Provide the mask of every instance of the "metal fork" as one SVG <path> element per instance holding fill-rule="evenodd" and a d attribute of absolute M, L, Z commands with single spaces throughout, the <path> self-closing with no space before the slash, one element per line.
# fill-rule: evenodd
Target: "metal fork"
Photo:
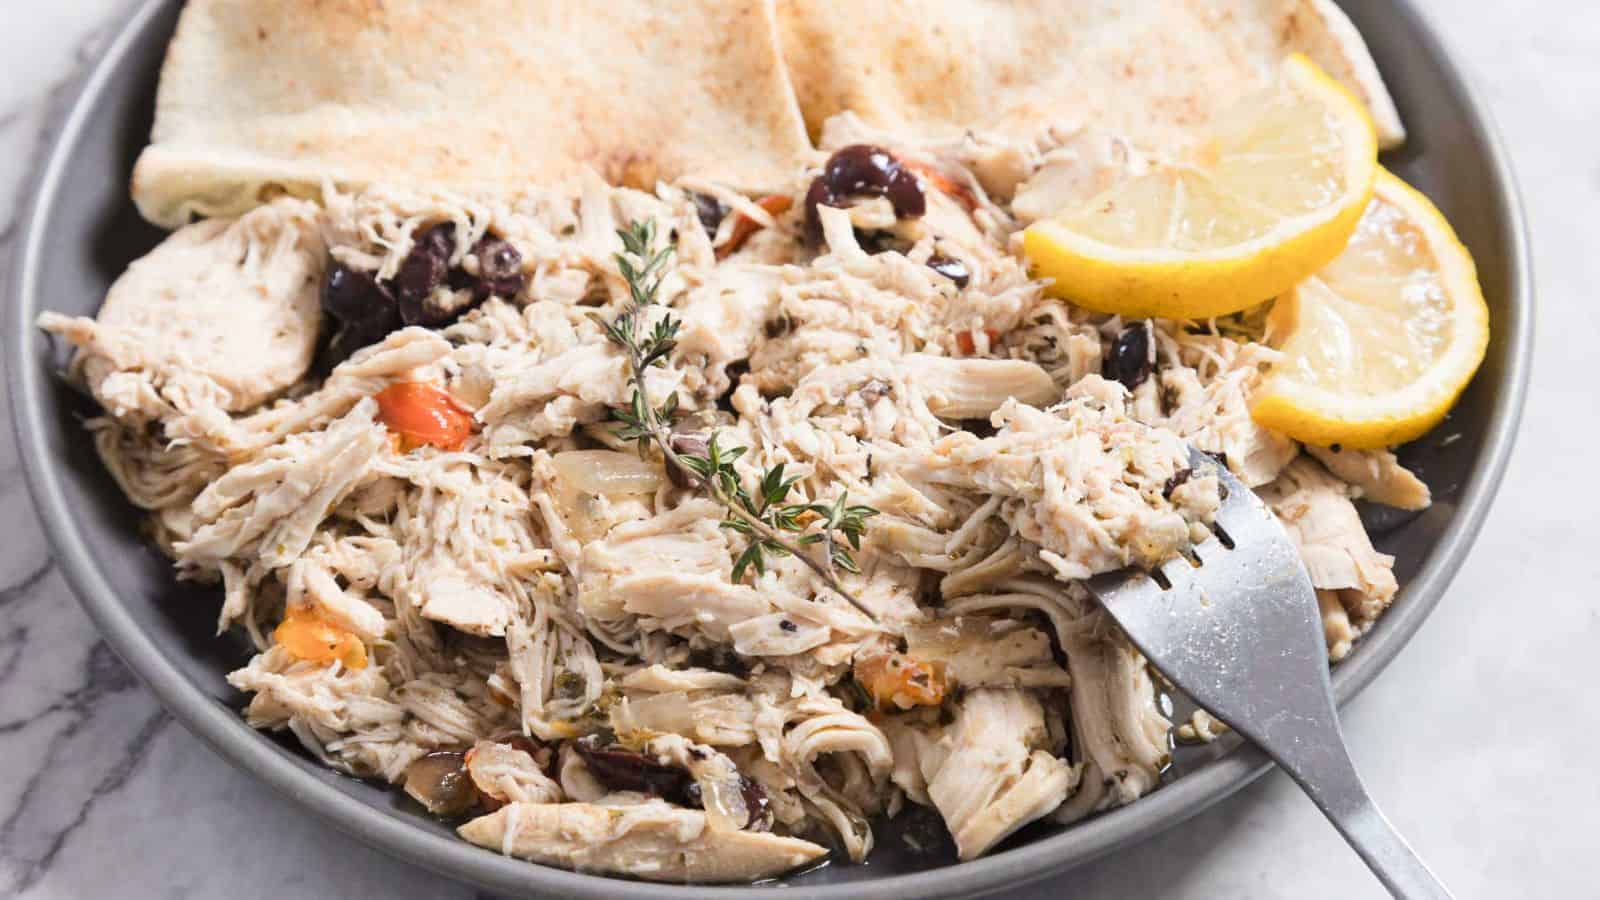
<path fill-rule="evenodd" d="M 1404 898 L 1449 898 L 1450 894 L 1383 815 L 1368 794 L 1348 754 L 1333 702 L 1322 623 L 1314 590 L 1294 543 L 1260 499 L 1211 456 L 1190 448 L 1195 474 L 1216 471 L 1227 494 L 1216 517 L 1215 536 L 1195 547 L 1195 559 L 1178 558 L 1149 573 L 1127 569 L 1095 577 L 1088 586 L 1150 662 L 1197 703 L 1265 751 L 1302 787 L 1393 896 Z"/>

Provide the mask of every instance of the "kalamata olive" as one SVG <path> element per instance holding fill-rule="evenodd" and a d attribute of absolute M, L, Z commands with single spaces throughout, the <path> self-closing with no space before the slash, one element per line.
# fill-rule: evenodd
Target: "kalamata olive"
<path fill-rule="evenodd" d="M 670 445 L 674 452 L 681 455 L 704 456 L 708 449 L 708 438 L 704 433 L 676 432 L 670 437 Z M 694 487 L 695 483 L 690 476 L 675 465 L 669 463 L 666 468 L 669 481 L 679 488 L 688 489 Z"/>
<path fill-rule="evenodd" d="M 855 232 L 858 243 L 862 250 L 870 255 L 876 255 L 891 251 L 905 252 L 911 245 L 897 236 L 894 232 L 886 230 L 877 230 L 863 231 L 857 228 Z"/>
<path fill-rule="evenodd" d="M 406 770 L 404 790 L 434 815 L 448 818 L 465 814 L 478 800 L 478 792 L 467 772 L 464 753 L 441 751 L 428 754 L 412 763 Z"/>
<path fill-rule="evenodd" d="M 1188 482 L 1193 475 L 1193 468 L 1186 467 L 1178 470 L 1165 482 L 1162 494 L 1163 498 L 1170 500 L 1177 488 Z"/>
<path fill-rule="evenodd" d="M 380 317 L 394 312 L 395 300 L 391 293 L 369 273 L 356 270 L 336 262 L 330 265 L 324 280 L 321 292 L 321 305 L 325 312 L 343 322 L 355 322 Z"/>
<path fill-rule="evenodd" d="M 452 288 L 447 284 L 423 297 L 419 302 L 412 304 L 401 298 L 397 303 L 404 324 L 434 328 L 439 328 L 449 324 L 478 303 L 474 287 Z"/>
<path fill-rule="evenodd" d="M 1150 337 L 1147 323 L 1137 322 L 1126 326 L 1114 341 L 1110 352 L 1103 365 L 1103 375 L 1119 382 L 1131 391 L 1137 388 L 1151 374 L 1152 364 L 1150 357 Z"/>
<path fill-rule="evenodd" d="M 958 289 L 964 289 L 970 281 L 970 272 L 965 263 L 960 260 L 940 254 L 933 254 L 927 261 L 926 265 L 930 268 L 953 281 Z"/>
<path fill-rule="evenodd" d="M 697 216 L 708 237 L 714 238 L 721 223 L 729 211 L 728 207 L 712 195 L 695 192 L 690 195 L 695 206 Z"/>
<path fill-rule="evenodd" d="M 883 196 L 889 199 L 898 218 L 921 217 L 926 211 L 926 202 L 921 185 L 914 173 L 902 165 L 889 151 L 873 145 L 859 144 L 843 148 L 832 155 L 824 167 L 823 178 L 835 197 L 864 196 Z"/>
<path fill-rule="evenodd" d="M 520 293 L 526 281 L 522 268 L 522 258 L 520 252 L 507 241 L 490 235 L 486 235 L 474 245 L 472 252 L 478 260 L 478 274 L 473 296 L 480 302 L 491 296 L 511 298 Z"/>
<path fill-rule="evenodd" d="M 415 237 L 410 251 L 402 262 L 393 280 L 393 290 L 398 302 L 402 319 L 409 325 L 428 324 L 424 304 L 437 289 L 445 285 L 449 275 L 450 259 L 454 251 L 454 225 L 449 222 L 429 227 Z"/>
<path fill-rule="evenodd" d="M 382 341 L 387 335 L 403 326 L 397 307 L 392 303 L 385 307 L 378 307 L 370 317 L 347 321 L 339 324 L 337 330 L 318 356 L 318 371 L 326 373 L 362 348 Z"/>
<path fill-rule="evenodd" d="M 572 746 L 596 780 L 611 790 L 640 792 L 657 795 L 670 802 L 686 806 L 700 806 L 699 788 L 686 770 L 662 764 L 644 755 L 615 745 L 603 746 L 596 735 L 588 735 L 573 742 Z"/>
<path fill-rule="evenodd" d="M 769 796 L 762 784 L 741 774 L 740 779 L 741 795 L 745 805 L 749 812 L 749 819 L 745 827 L 754 831 L 769 831 L 774 819 Z"/>
<path fill-rule="evenodd" d="M 806 215 L 805 230 L 807 241 L 814 246 L 821 245 L 823 238 L 822 230 L 818 208 L 823 205 L 840 206 L 839 199 L 831 192 L 822 176 L 818 176 L 812 182 L 804 199 Z"/>
<path fill-rule="evenodd" d="M 745 677 L 749 674 L 749 666 L 745 659 L 724 645 L 717 644 L 707 648 L 691 650 L 688 663 L 693 667 Z"/>
<path fill-rule="evenodd" d="M 889 200 L 897 218 L 917 218 L 926 213 L 926 199 L 916 174 L 904 166 L 887 149 L 867 144 L 856 144 L 838 150 L 827 160 L 822 174 L 814 180 L 806 196 L 806 234 L 813 244 L 821 242 L 822 234 L 818 206 L 841 206 L 848 197 L 881 196 Z"/>

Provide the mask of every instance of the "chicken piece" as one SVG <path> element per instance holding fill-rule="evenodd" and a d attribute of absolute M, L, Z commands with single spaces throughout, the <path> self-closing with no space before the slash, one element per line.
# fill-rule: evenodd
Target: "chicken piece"
<path fill-rule="evenodd" d="M 1000 593 L 971 595 L 947 603 L 947 614 L 963 615 L 1031 609 L 1043 614 L 1053 625 L 1072 680 L 1069 697 L 1073 757 L 1083 767 L 1076 791 L 1051 816 L 1058 822 L 1073 822 L 1097 811 L 1134 801 L 1159 783 L 1160 774 L 1170 760 L 1167 737 L 1172 725 L 1156 707 L 1156 696 L 1146 662 L 1081 585 L 1066 585 L 1032 575 L 1003 582 L 995 588 Z"/>
<path fill-rule="evenodd" d="M 267 730 L 288 729 L 312 755 L 336 769 L 361 776 L 377 775 L 396 781 L 410 764 L 425 751 L 406 740 L 402 726 L 408 716 L 405 707 L 397 701 L 382 666 L 371 665 L 359 670 L 298 660 L 283 646 L 274 646 L 252 658 L 247 665 L 229 674 L 227 680 L 234 688 L 252 694 L 244 716 L 251 727 Z M 344 740 L 358 734 L 360 740 Z"/>
<path fill-rule="evenodd" d="M 743 679 L 733 674 L 700 668 L 673 669 L 659 664 L 653 664 L 633 671 L 619 679 L 619 685 L 627 690 L 655 693 L 679 692 L 708 690 L 715 691 L 743 691 L 746 685 Z"/>
<path fill-rule="evenodd" d="M 625 359 L 603 340 L 593 337 L 584 344 L 538 360 L 525 362 L 514 371 L 497 373 L 489 401 L 477 413 L 484 426 L 484 438 L 494 448 L 504 449 L 550 437 L 567 435 L 579 424 L 604 418 L 606 409 L 627 399 L 628 371 Z"/>
<path fill-rule="evenodd" d="M 1386 450 L 1337 450 L 1307 445 L 1305 450 L 1320 462 L 1333 474 L 1357 489 L 1361 498 L 1374 502 L 1406 510 L 1419 510 L 1427 508 L 1432 502 L 1429 487 L 1413 473 L 1400 464 L 1394 453 Z"/>
<path fill-rule="evenodd" d="M 1145 427 L 1090 396 L 1078 396 L 1047 412 L 1009 401 L 992 417 L 1000 431 L 988 439 L 965 433 L 952 434 L 908 461 L 901 471 L 907 477 L 1005 498 L 999 513 L 1020 537 L 1039 546 L 1039 557 L 1063 580 L 1080 579 L 1133 564 L 1154 567 L 1190 545 L 1192 525 L 1207 522 L 1220 503 L 1214 474 L 1191 478 L 1183 496 L 1164 490 L 1176 473 L 1189 468 L 1187 448 L 1169 431 Z"/>
<path fill-rule="evenodd" d="M 1375 550 L 1350 499 L 1350 489 L 1315 461 L 1304 457 L 1288 466 L 1278 479 L 1257 492 L 1285 526 L 1299 548 L 1314 586 L 1319 590 L 1338 591 L 1357 628 L 1370 623 L 1391 602 L 1398 588 L 1393 571 L 1394 558 Z"/>
<path fill-rule="evenodd" d="M 947 301 L 938 290 L 946 278 L 896 252 L 870 256 L 855 244 L 847 211 L 823 207 L 825 221 L 838 221 L 851 252 L 833 254 L 809 268 L 786 270 L 786 282 L 778 291 L 778 301 L 750 355 L 748 381 L 767 394 L 781 393 L 799 383 L 807 374 L 824 367 L 868 358 L 893 359 L 919 347 L 915 334 L 931 330 L 933 320 Z"/>
<path fill-rule="evenodd" d="M 428 564 L 419 576 L 421 601 L 418 611 L 422 617 L 479 637 L 503 637 L 512 619 L 512 604 L 502 593 L 470 575 L 443 554 L 433 554 Z"/>
<path fill-rule="evenodd" d="M 719 883 L 748 882 L 775 876 L 823 857 L 828 850 L 809 841 L 765 832 L 712 830 L 703 811 L 676 808 L 656 799 L 633 805 L 610 806 L 587 803 L 514 803 L 461 825 L 457 833 L 476 845 L 531 861 L 583 871 L 632 876 L 655 881 Z"/>
<path fill-rule="evenodd" d="M 560 786 L 543 771 L 528 750 L 508 743 L 492 741 L 478 741 L 465 755 L 466 770 L 473 783 L 483 795 L 499 802 L 558 803 L 565 799 Z"/>
<path fill-rule="evenodd" d="M 757 710 L 753 701 L 744 694 L 741 686 L 739 692 L 675 691 L 656 693 L 629 694 L 611 706 L 609 719 L 612 730 L 620 734 L 630 732 L 677 734 L 711 746 L 740 746 L 754 741 L 754 722 Z"/>
<path fill-rule="evenodd" d="M 100 404 L 115 417 L 144 421 L 208 407 L 234 412 L 256 406 L 296 383 L 311 365 L 320 323 L 319 282 L 326 250 L 319 233 L 316 205 L 284 197 L 233 220 L 209 220 L 183 227 L 130 267 L 112 286 L 95 320 L 46 315 L 40 325 L 78 346 L 84 379 Z"/>
<path fill-rule="evenodd" d="M 1069 696 L 1074 757 L 1084 762 L 1083 788 L 1056 812 L 1056 821 L 1071 822 L 1100 810 L 1130 803 L 1152 790 L 1159 782 L 1161 772 L 1171 760 L 1167 742 L 1171 724 L 1156 708 L 1154 687 L 1144 658 L 1134 649 L 1102 610 L 1086 611 L 1059 636 L 1074 683 Z"/>
<path fill-rule="evenodd" d="M 331 573 L 319 565 L 300 559 L 289 567 L 286 603 L 290 607 L 312 604 L 317 607 L 321 615 L 368 642 L 375 641 L 383 637 L 387 627 L 383 614 L 359 595 L 341 588 Z"/>
<path fill-rule="evenodd" d="M 815 809 L 814 817 L 830 827 L 851 861 L 863 861 L 872 849 L 873 835 L 867 816 L 882 809 L 884 789 L 895 762 L 887 736 L 875 723 L 845 707 L 838 698 L 809 688 L 800 679 L 766 678 L 754 690 L 758 707 L 756 723 L 758 737 L 765 754 L 775 759 L 801 796 Z"/>
<path fill-rule="evenodd" d="M 934 415 L 950 419 L 987 418 L 1009 400 L 1035 406 L 1049 405 L 1060 397 L 1060 392 L 1048 372 L 1034 363 L 1018 360 L 1000 360 L 976 358 L 958 359 L 921 354 L 909 354 L 899 361 L 908 371 L 910 379 L 926 396 L 928 408 Z"/>
<path fill-rule="evenodd" d="M 1320 590 L 1316 592 L 1330 662 L 1336 662 L 1347 656 L 1357 635 L 1350 621 L 1349 615 L 1340 599 L 1340 592 Z"/>
<path fill-rule="evenodd" d="M 1030 692 L 1018 689 L 988 688 L 969 691 L 959 704 L 954 723 L 946 729 L 939 743 L 936 770 L 927 775 L 927 793 L 946 823 L 963 860 L 975 858 L 1024 825 L 1050 813 L 1060 805 L 1077 782 L 1077 774 L 1071 765 L 1046 750 L 1049 740 L 1041 705 Z"/>
<path fill-rule="evenodd" d="M 378 405 L 368 398 L 323 431 L 296 435 L 266 450 L 250 462 L 233 467 L 193 500 L 196 525 L 191 539 L 174 545 L 181 564 L 208 566 L 232 557 L 258 555 L 267 567 L 287 566 L 304 552 L 315 531 L 333 508 L 367 476 L 375 458 L 387 446 L 388 434 L 375 420 Z"/>
<path fill-rule="evenodd" d="M 577 590 L 578 607 L 594 622 L 633 623 L 645 631 L 666 631 L 686 637 L 700 635 L 752 655 L 784 657 L 815 649 L 832 640 L 832 632 L 859 633 L 871 629 L 873 623 L 843 600 L 813 603 L 803 591 L 812 579 L 794 559 L 775 560 L 768 570 L 781 569 L 794 578 L 763 580 L 761 589 L 730 580 L 733 558 L 728 542 L 728 530 L 720 527 L 722 507 L 706 499 L 694 499 L 653 517 L 617 525 L 604 538 L 583 546 Z"/>
<path fill-rule="evenodd" d="M 1253 345 L 1248 352 L 1238 353 L 1238 368 L 1229 371 L 1204 384 L 1193 369 L 1180 366 L 1165 367 L 1160 373 L 1161 385 L 1173 402 L 1165 418 L 1152 423 L 1166 426 L 1201 450 L 1225 456 L 1231 469 L 1247 486 L 1256 487 L 1271 481 L 1299 452 L 1295 441 L 1259 426 L 1249 414 L 1249 392 L 1261 376 L 1250 360 L 1256 355 Z"/>
<path fill-rule="evenodd" d="M 678 353 L 705 360 L 705 368 L 725 367 L 749 356 L 777 302 L 782 270 L 773 266 L 728 263 L 710 270 L 706 283 L 695 286 L 681 302 L 681 327 L 678 339 Z M 718 386 L 718 394 L 729 386 L 725 381 Z"/>
<path fill-rule="evenodd" d="M 917 712 L 883 717 L 881 728 L 893 750 L 894 765 L 890 774 L 890 780 L 905 793 L 910 801 L 926 806 L 934 806 L 928 794 L 927 773 L 936 772 L 946 753 L 938 746 L 944 730 L 938 719 L 939 710 L 926 709 Z"/>
<path fill-rule="evenodd" d="M 957 616 L 909 626 L 906 630 L 907 655 L 915 659 L 940 665 L 946 678 L 954 685 L 965 688 L 988 687 L 1066 687 L 1070 682 L 1070 676 L 1056 664 L 1049 637 L 1042 631 L 1015 620 L 985 616 Z"/>
<path fill-rule="evenodd" d="M 732 565 L 725 534 L 716 524 L 722 511 L 713 501 L 695 499 L 648 519 L 623 523 L 610 529 L 603 539 L 584 544 L 578 564 L 578 606 L 590 617 L 611 621 L 633 614 L 674 621 L 669 627 L 714 619 L 722 627 L 717 636 L 725 641 L 727 625 L 771 610 L 749 587 L 732 584 L 727 577 Z M 691 588 L 705 594 L 701 601 L 710 604 L 704 610 L 674 602 L 692 597 Z M 731 618 L 724 620 L 709 611 L 736 610 Z M 619 582 L 629 581 L 625 592 Z"/>

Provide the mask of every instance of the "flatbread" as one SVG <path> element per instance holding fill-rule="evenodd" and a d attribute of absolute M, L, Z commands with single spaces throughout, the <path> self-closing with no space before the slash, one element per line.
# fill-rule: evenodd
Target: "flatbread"
<path fill-rule="evenodd" d="M 702 174 L 751 190 L 787 182 L 810 148 L 778 50 L 773 0 L 607 0 L 448 0 L 189 0 L 162 70 L 152 142 L 137 162 L 131 193 L 145 218 L 175 228 L 196 215 L 237 215 L 277 192 L 314 196 L 326 178 L 349 187 L 388 181 L 496 189 L 553 183 L 590 166 L 613 182 L 644 185 L 685 174 Z"/>
<path fill-rule="evenodd" d="M 857 0 L 785 0 L 778 8 L 785 56 L 809 129 L 816 136 L 827 117 L 850 109 L 867 125 L 915 140 L 940 140 L 972 129 L 1020 139 L 1039 133 L 1046 125 L 1090 126 L 1126 137 L 1142 149 L 1159 151 L 1187 140 L 1236 99 L 1271 82 L 1286 54 L 1302 51 L 1367 102 L 1385 147 L 1397 144 L 1405 137 L 1397 112 L 1357 31 L 1330 0 L 940 0 L 874 3 Z"/>

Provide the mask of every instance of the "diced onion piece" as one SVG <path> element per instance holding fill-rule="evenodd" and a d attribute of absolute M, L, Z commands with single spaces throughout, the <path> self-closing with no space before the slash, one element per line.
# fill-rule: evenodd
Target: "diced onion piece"
<path fill-rule="evenodd" d="M 690 772 L 700 789 L 701 803 L 713 828 L 731 831 L 744 830 L 757 817 L 747 803 L 745 793 L 747 781 L 727 757 L 719 753 L 690 763 Z"/>
<path fill-rule="evenodd" d="M 478 801 L 478 791 L 468 775 L 464 754 L 459 752 L 442 751 L 427 754 L 414 762 L 406 769 L 404 790 L 434 815 L 448 818 L 463 815 Z"/>
<path fill-rule="evenodd" d="M 616 495 L 653 493 L 665 484 L 665 474 L 659 465 L 642 460 L 635 454 L 603 450 L 578 450 L 559 453 L 553 457 L 553 462 L 561 479 L 576 490 L 592 494 Z"/>

